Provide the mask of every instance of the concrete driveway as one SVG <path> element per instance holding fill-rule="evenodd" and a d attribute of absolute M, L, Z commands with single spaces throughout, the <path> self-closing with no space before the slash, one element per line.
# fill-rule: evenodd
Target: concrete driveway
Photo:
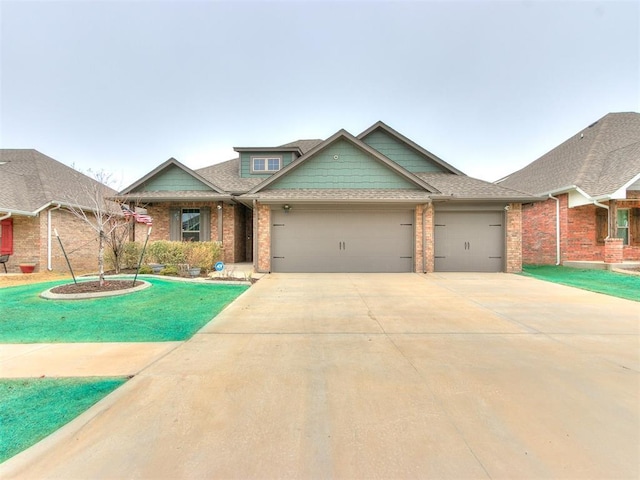
<path fill-rule="evenodd" d="M 158 360 L 83 415 L 37 445 L 0 466 L 0 478 L 10 478 L 339 478 L 358 479 L 381 478 L 638 478 L 640 457 L 640 304 L 508 274 L 273 274 L 262 279 L 190 340 Z"/>

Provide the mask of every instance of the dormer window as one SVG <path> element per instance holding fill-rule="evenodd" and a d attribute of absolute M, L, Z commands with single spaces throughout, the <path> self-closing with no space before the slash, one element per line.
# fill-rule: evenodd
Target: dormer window
<path fill-rule="evenodd" d="M 281 169 L 282 161 L 281 157 L 270 156 L 268 157 L 251 157 L 252 173 L 271 173 L 279 171 Z"/>

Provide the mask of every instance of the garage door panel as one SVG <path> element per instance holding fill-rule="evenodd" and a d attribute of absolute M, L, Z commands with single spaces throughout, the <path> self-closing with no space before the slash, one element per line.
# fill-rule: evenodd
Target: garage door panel
<path fill-rule="evenodd" d="M 332 211 L 292 209 L 289 213 L 273 210 L 272 215 L 272 270 L 280 272 L 409 272 L 413 270 L 413 212 L 409 210 L 403 211 L 379 211 L 367 210 Z"/>
<path fill-rule="evenodd" d="M 435 258 L 434 267 L 436 271 L 457 271 L 498 272 L 504 270 L 504 230 L 503 213 L 499 211 L 491 212 L 436 212 L 434 226 Z"/>

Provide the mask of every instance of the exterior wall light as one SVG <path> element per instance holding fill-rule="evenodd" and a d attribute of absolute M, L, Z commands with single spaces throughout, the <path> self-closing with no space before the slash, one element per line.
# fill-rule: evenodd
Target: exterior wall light
<path fill-rule="evenodd" d="M 285 213 L 289 213 L 290 209 L 291 211 L 291 206 L 289 204 L 285 204 L 284 206 L 283 204 L 283 209 Z"/>

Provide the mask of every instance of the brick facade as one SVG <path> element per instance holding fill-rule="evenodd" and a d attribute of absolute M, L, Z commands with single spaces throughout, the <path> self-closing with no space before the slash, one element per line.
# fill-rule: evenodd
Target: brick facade
<path fill-rule="evenodd" d="M 506 213 L 506 237 L 505 242 L 506 258 L 505 271 L 508 273 L 518 273 L 522 271 L 522 205 L 518 203 L 511 203 Z"/>
<path fill-rule="evenodd" d="M 592 204 L 568 208 L 568 194 L 558 195 L 560 215 L 560 262 L 571 261 L 605 261 L 605 241 L 597 242 L 597 230 L 596 209 L 603 208 Z M 523 226 L 522 230 L 523 242 L 523 263 L 528 264 L 556 264 L 556 202 L 553 198 L 542 202 L 525 205 L 523 209 Z M 628 192 L 628 199 L 616 201 L 617 209 L 640 208 L 640 192 Z M 625 245 L 621 249 L 622 260 L 640 260 L 640 245 Z"/>
<path fill-rule="evenodd" d="M 150 205 L 146 207 L 147 212 L 153 219 L 153 227 L 150 241 L 157 240 L 170 240 L 170 210 L 174 208 L 201 208 L 206 207 L 210 208 L 210 235 L 211 241 L 222 241 L 224 250 L 223 261 L 227 263 L 235 263 L 251 261 L 252 257 L 252 244 L 250 240 L 252 228 L 252 219 L 251 210 L 240 204 L 225 204 L 217 202 L 168 202 L 166 203 Z M 136 224 L 135 240 L 144 241 L 148 227 L 144 224 Z M 222 214 L 222 232 L 219 231 L 219 218 Z"/>
<path fill-rule="evenodd" d="M 68 272 L 68 267 L 58 240 L 54 233 L 54 228 L 58 231 L 60 238 L 71 263 L 74 273 L 98 273 L 98 243 L 97 232 L 85 222 L 64 209 L 51 209 L 51 270 L 58 272 Z M 19 263 L 36 263 L 35 272 L 48 270 L 49 232 L 49 213 L 46 209 L 34 217 L 18 216 L 13 216 L 13 252 L 7 265 L 8 273 L 20 273 Z"/>
<path fill-rule="evenodd" d="M 254 231 L 254 234 L 257 238 L 257 252 L 254 252 L 254 264 L 258 272 L 270 272 L 271 267 L 270 263 L 271 257 L 271 234 L 270 223 L 271 211 L 269 205 L 266 205 L 258 203 L 254 211 L 255 224 L 257 225 L 257 232 Z"/>

